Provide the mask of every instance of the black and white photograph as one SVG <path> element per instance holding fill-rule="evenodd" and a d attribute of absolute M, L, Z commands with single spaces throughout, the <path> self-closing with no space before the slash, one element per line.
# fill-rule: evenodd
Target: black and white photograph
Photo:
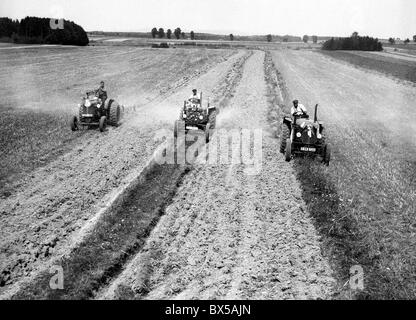
<path fill-rule="evenodd" d="M 0 0 L 0 300 L 133 300 L 137 303 L 155 303 L 152 318 L 168 319 L 172 317 L 209 319 L 221 316 L 258 320 L 256 302 L 278 303 L 283 300 L 416 300 L 416 0 L 73 0 Z"/>

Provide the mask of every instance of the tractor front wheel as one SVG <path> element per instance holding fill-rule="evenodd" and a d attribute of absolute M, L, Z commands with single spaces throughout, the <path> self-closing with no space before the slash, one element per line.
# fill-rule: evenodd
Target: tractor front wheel
<path fill-rule="evenodd" d="M 287 142 L 287 140 L 290 136 L 290 131 L 287 125 L 285 123 L 282 128 L 281 141 L 280 147 L 280 151 L 283 155 L 285 152 Z"/>
<path fill-rule="evenodd" d="M 331 154 L 330 145 L 328 144 L 326 144 L 324 151 L 323 159 L 323 163 L 327 166 L 329 166 L 330 158 L 331 158 Z"/>
<path fill-rule="evenodd" d="M 292 149 L 291 141 L 289 137 L 286 141 L 285 155 L 285 159 L 288 163 L 291 159 L 292 153 L 291 149 Z"/>
<path fill-rule="evenodd" d="M 72 131 L 77 131 L 79 129 L 78 126 L 78 120 L 76 116 L 73 116 L 70 122 L 70 126 Z"/>
<path fill-rule="evenodd" d="M 100 132 L 101 132 L 105 131 L 107 124 L 107 118 L 106 116 L 102 116 L 99 121 L 99 126 Z"/>

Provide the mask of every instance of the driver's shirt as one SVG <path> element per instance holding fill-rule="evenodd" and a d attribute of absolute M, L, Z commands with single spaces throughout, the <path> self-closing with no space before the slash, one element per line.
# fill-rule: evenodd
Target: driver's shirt
<path fill-rule="evenodd" d="M 194 99 L 198 99 L 199 101 L 200 97 L 199 94 L 195 94 L 197 95 L 191 95 L 188 100 Z"/>
<path fill-rule="evenodd" d="M 103 100 L 106 100 L 107 98 L 107 94 L 105 90 L 104 91 L 101 87 L 97 89 L 96 92 L 99 98 Z"/>
<path fill-rule="evenodd" d="M 302 113 L 306 113 L 306 109 L 304 105 L 299 103 L 298 104 L 297 108 L 296 109 L 293 105 L 291 109 L 291 114 L 294 115 L 294 114 L 299 112 Z"/>

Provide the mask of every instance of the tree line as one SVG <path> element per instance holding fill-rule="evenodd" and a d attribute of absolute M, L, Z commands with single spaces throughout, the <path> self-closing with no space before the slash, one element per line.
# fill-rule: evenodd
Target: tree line
<path fill-rule="evenodd" d="M 0 18 L 0 38 L 7 39 L 15 43 L 47 44 L 77 45 L 82 46 L 87 45 L 89 41 L 87 34 L 83 28 L 71 21 L 64 20 L 62 21 L 54 20 L 49 18 L 27 17 L 20 20 L 14 20 L 7 18 Z M 54 27 L 53 29 L 51 26 L 51 20 Z"/>
<path fill-rule="evenodd" d="M 395 44 L 396 42 L 396 40 L 399 40 L 400 42 L 400 39 L 397 39 L 390 37 L 388 40 L 389 43 L 391 44 Z M 410 43 L 410 39 L 408 38 L 404 40 L 403 43 L 406 44 Z M 414 35 L 413 38 L 413 42 L 415 42 L 416 44 L 416 35 Z"/>
<path fill-rule="evenodd" d="M 322 48 L 324 50 L 350 50 L 371 51 L 382 51 L 382 44 L 377 38 L 373 38 L 368 36 L 360 37 L 356 31 L 350 37 L 344 38 L 332 38 L 323 43 Z"/>
<path fill-rule="evenodd" d="M 165 33 L 164 28 L 160 28 L 154 27 L 151 31 L 152 38 L 159 38 L 161 39 L 166 37 L 167 39 L 171 39 L 172 35 L 177 39 L 185 39 L 186 37 L 186 33 L 182 31 L 180 27 L 177 27 L 172 33 L 172 29 L 167 29 Z M 195 40 L 195 35 L 194 31 L 190 31 L 190 36 L 191 40 Z"/>

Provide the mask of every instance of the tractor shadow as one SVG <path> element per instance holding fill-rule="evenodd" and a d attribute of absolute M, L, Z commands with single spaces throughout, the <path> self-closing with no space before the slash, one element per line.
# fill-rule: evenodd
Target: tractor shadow
<path fill-rule="evenodd" d="M 347 294 L 345 285 L 349 280 L 351 266 L 358 264 L 363 265 L 371 265 L 366 248 L 364 236 L 360 236 L 357 222 L 343 204 L 337 191 L 336 187 L 325 174 L 326 167 L 320 162 L 320 158 L 313 159 L 309 156 L 301 156 L 294 159 L 294 166 L 297 179 L 300 183 L 302 193 L 302 197 L 306 204 L 315 226 L 322 240 L 322 247 L 324 255 L 330 260 L 337 280 L 334 290 L 334 298 L 338 297 L 343 298 Z M 368 294 L 364 292 L 355 298 L 368 299 Z"/>

